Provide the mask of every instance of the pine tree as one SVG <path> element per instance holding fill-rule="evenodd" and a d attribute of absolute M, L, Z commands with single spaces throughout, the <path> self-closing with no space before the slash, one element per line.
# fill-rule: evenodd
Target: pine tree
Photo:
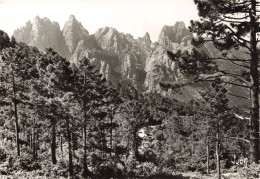
<path fill-rule="evenodd" d="M 258 24 L 259 19 L 258 14 L 259 8 L 259 2 L 255 0 L 237 0 L 233 1 L 219 0 L 207 0 L 209 1 L 193 0 L 197 6 L 201 20 L 199 21 L 191 21 L 190 31 L 194 34 L 194 38 L 192 44 L 198 49 L 194 49 L 191 53 L 186 52 L 168 53 L 171 59 L 177 62 L 182 72 L 187 76 L 190 81 L 183 84 L 174 84 L 166 83 L 160 85 L 165 89 L 172 88 L 181 87 L 205 81 L 216 81 L 216 79 L 221 78 L 222 79 L 222 83 L 227 84 L 248 90 L 250 90 L 250 127 L 249 131 L 250 135 L 250 161 L 253 162 L 258 163 L 259 157 L 259 101 L 258 97 L 259 91 L 258 56 L 259 56 L 257 48 L 258 41 L 256 37 L 258 33 Z M 209 48 L 216 48 L 220 53 L 215 54 L 216 56 L 210 57 L 204 51 L 206 46 Z M 221 63 L 224 63 L 230 66 L 230 68 L 221 68 Z M 237 94 L 229 93 L 233 96 L 246 99 L 238 94 Z"/>
<path fill-rule="evenodd" d="M 152 118 L 151 112 L 149 111 L 147 102 L 142 94 L 137 91 L 133 86 L 129 86 L 129 88 L 125 91 L 127 91 L 125 94 L 126 100 L 121 104 L 120 109 L 120 114 L 124 120 L 122 121 L 123 123 L 123 131 L 127 133 L 126 137 L 128 138 L 122 140 L 127 140 L 127 145 L 132 155 L 133 161 L 139 161 L 141 160 L 141 156 L 138 151 L 139 145 L 140 147 L 141 140 L 138 134 L 140 129 L 143 127 L 148 126 Z"/>
<path fill-rule="evenodd" d="M 235 77 L 237 81 L 240 81 L 240 85 L 251 89 L 250 124 L 250 161 L 253 162 L 258 163 L 259 157 L 259 101 L 258 97 L 259 93 L 258 54 L 257 46 L 258 42 L 257 38 L 259 22 L 259 2 L 256 0 L 237 0 L 233 1 L 217 0 L 204 1 L 196 0 L 194 1 L 198 8 L 201 21 L 191 21 L 191 30 L 197 37 L 193 44 L 200 45 L 206 42 L 211 41 L 217 49 L 221 50 L 223 56 L 217 57 L 213 57 L 216 59 L 229 61 L 247 72 L 247 77 L 243 79 L 242 75 L 233 74 L 228 72 L 223 72 L 223 75 Z M 244 51 L 244 54 L 248 54 L 248 58 L 244 58 L 235 54 L 236 50 Z"/>
<path fill-rule="evenodd" d="M 220 154 L 221 151 L 220 146 L 222 139 L 222 129 L 225 124 L 225 122 L 229 120 L 230 116 L 228 108 L 228 101 L 226 98 L 225 93 L 228 91 L 225 89 L 225 85 L 221 85 L 220 86 L 221 82 L 214 82 L 213 84 L 212 82 L 210 87 L 203 95 L 206 105 L 203 112 L 202 116 L 206 116 L 206 120 L 207 146 L 208 149 L 209 145 L 209 137 L 213 137 L 215 133 L 216 137 L 216 162 L 218 178 L 221 178 Z M 209 131 L 211 134 L 212 136 L 209 135 Z M 209 156 L 207 156 L 208 160 Z"/>
<path fill-rule="evenodd" d="M 62 101 L 62 105 L 65 111 L 68 111 L 63 116 L 65 119 L 66 129 L 66 133 L 68 144 L 69 162 L 68 166 L 69 176 L 72 177 L 73 177 L 74 173 L 73 168 L 73 151 L 72 140 L 73 140 L 72 136 L 73 131 L 72 127 L 72 123 L 75 123 L 76 121 L 71 119 L 75 119 L 74 114 L 75 110 L 73 107 L 74 104 L 75 106 L 75 100 L 73 96 L 74 96 L 72 92 L 67 92 L 69 93 L 64 94 Z"/>
<path fill-rule="evenodd" d="M 31 84 L 31 80 L 38 77 L 37 71 L 35 67 L 35 58 L 32 57 L 39 51 L 32 51 L 32 49 L 26 46 L 20 45 L 15 46 L 17 47 L 11 48 L 7 48 L 1 51 L 1 61 L 0 65 L 1 71 L 1 80 L 3 88 L 2 92 L 1 101 L 10 106 L 14 109 L 10 111 L 15 121 L 16 141 L 17 151 L 17 155 L 20 156 L 20 136 L 21 129 L 19 125 L 20 121 L 19 118 L 19 114 L 26 113 L 26 111 L 19 111 L 19 107 L 28 106 L 30 98 L 29 91 L 29 85 Z"/>
<path fill-rule="evenodd" d="M 83 131 L 83 151 L 84 149 L 83 156 L 83 168 L 82 175 L 85 177 L 89 175 L 87 164 L 87 121 L 88 123 L 90 117 L 89 112 L 91 109 L 91 100 L 96 100 L 99 98 L 95 95 L 93 90 L 97 87 L 98 78 L 101 76 L 96 73 L 98 72 L 94 72 L 94 66 L 92 66 L 87 58 L 84 58 L 80 60 L 77 74 L 78 76 L 78 80 L 76 83 L 75 93 L 78 103 L 80 104 L 83 115 L 82 125 Z"/>
<path fill-rule="evenodd" d="M 50 120 L 51 132 L 51 136 L 52 140 L 51 145 L 52 161 L 55 165 L 57 161 L 56 156 L 56 145 L 57 147 L 56 141 L 57 131 L 58 125 L 57 127 L 58 122 L 61 118 L 62 114 L 64 113 L 64 109 L 62 108 L 61 99 L 67 92 L 71 92 L 73 88 L 73 71 L 70 67 L 70 63 L 66 59 L 62 57 L 51 49 L 49 48 L 44 55 L 39 58 L 37 65 L 38 70 L 41 78 L 41 83 L 46 84 L 40 89 L 46 108 L 45 106 L 46 113 L 45 117 Z"/>

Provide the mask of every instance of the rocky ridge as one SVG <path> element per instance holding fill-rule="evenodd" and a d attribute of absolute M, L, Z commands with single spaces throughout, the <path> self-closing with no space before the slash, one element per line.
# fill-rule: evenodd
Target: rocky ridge
<path fill-rule="evenodd" d="M 177 82 L 183 79 L 179 71 L 176 63 L 171 61 L 167 55 L 167 50 L 175 51 L 180 50 L 190 50 L 192 35 L 185 26 L 184 22 L 177 22 L 172 26 L 164 26 L 160 34 L 158 41 L 153 43 L 148 32 L 144 36 L 136 39 L 130 34 L 119 33 L 116 29 L 109 27 L 104 27 L 97 30 L 95 34 L 91 34 L 83 27 L 81 23 L 76 20 L 75 16 L 71 15 L 61 31 L 58 22 L 52 22 L 47 18 L 39 18 L 38 16 L 31 22 L 27 22 L 25 26 L 18 29 L 13 34 L 17 41 L 25 42 L 30 45 L 35 46 L 42 50 L 48 47 L 52 48 L 75 64 L 84 56 L 90 59 L 92 64 L 96 66 L 106 79 L 112 82 L 129 83 L 133 84 L 139 91 L 160 91 L 159 82 L 167 82 L 165 81 Z"/>

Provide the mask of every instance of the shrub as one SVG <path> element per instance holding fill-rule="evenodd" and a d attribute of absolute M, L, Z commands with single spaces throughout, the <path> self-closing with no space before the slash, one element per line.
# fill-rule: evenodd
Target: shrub
<path fill-rule="evenodd" d="M 22 170 L 29 171 L 41 169 L 41 168 L 40 164 L 36 161 L 31 160 L 33 159 L 27 158 L 22 158 L 22 157 L 14 161 L 13 166 L 12 164 L 12 169 L 15 170 Z"/>
<path fill-rule="evenodd" d="M 247 168 L 240 168 L 239 167 L 238 172 L 246 178 L 259 178 L 260 176 L 260 165 L 258 164 L 252 164 Z"/>
<path fill-rule="evenodd" d="M 7 159 L 7 155 L 3 149 L 0 149 L 0 161 L 5 161 Z"/>
<path fill-rule="evenodd" d="M 120 166 L 121 165 L 119 165 L 112 160 L 107 161 L 109 162 L 103 163 L 98 167 L 96 168 L 95 175 L 101 177 L 111 178 L 111 177 L 115 178 L 113 177 L 119 177 L 123 175 L 123 171 Z"/>
<path fill-rule="evenodd" d="M 150 162 L 143 162 L 145 163 L 141 163 L 137 165 L 136 164 L 135 174 L 139 176 L 143 176 L 141 175 L 147 176 L 154 175 L 158 173 L 159 171 L 159 169 L 154 163 Z"/>

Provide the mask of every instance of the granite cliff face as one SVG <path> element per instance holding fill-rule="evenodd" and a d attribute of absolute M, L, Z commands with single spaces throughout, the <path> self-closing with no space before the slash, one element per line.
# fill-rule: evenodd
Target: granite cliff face
<path fill-rule="evenodd" d="M 187 43 L 191 40 L 192 36 L 188 29 L 186 27 L 184 23 L 185 22 L 175 22 L 177 23 L 173 26 L 164 26 L 160 34 L 159 39 L 159 43 L 166 46 L 172 47 L 174 43 L 175 44 L 180 44 L 187 45 Z"/>
<path fill-rule="evenodd" d="M 64 46 L 65 42 L 62 32 L 58 23 L 56 22 L 51 22 L 48 18 L 44 18 L 42 19 L 38 16 L 34 18 L 33 22 L 28 21 L 25 26 L 21 28 L 16 30 L 13 35 L 16 39 L 18 41 L 24 42 L 28 44 L 28 45 L 35 46 L 41 50 L 43 50 L 46 48 L 50 47 L 64 56 L 68 56 L 68 54 L 66 46 Z"/>
<path fill-rule="evenodd" d="M 178 69 L 178 66 L 167 57 L 167 50 L 175 51 L 180 50 L 190 50 L 191 48 L 190 43 L 192 36 L 183 22 L 178 22 L 173 26 L 164 26 L 160 34 L 158 41 L 154 43 L 151 41 L 149 33 L 144 34 L 144 36 L 136 39 L 131 35 L 118 32 L 116 29 L 109 27 L 104 27 L 97 30 L 95 34 L 90 34 L 75 17 L 71 15 L 61 31 L 58 23 L 49 21 L 49 19 L 36 17 L 32 23 L 30 21 L 23 27 L 16 30 L 13 34 L 17 41 L 20 41 L 37 47 L 42 50 L 48 47 L 52 48 L 72 62 L 76 64 L 84 56 L 90 59 L 91 61 L 105 78 L 115 83 L 119 82 L 124 83 L 131 83 L 141 91 L 160 91 L 159 82 L 168 81 L 177 82 L 183 79 Z"/>
<path fill-rule="evenodd" d="M 159 84 L 159 82 L 172 82 L 177 83 L 182 81 L 186 79 L 181 75 L 179 70 L 178 65 L 170 59 L 167 55 L 167 50 L 174 52 L 179 50 L 183 51 L 186 50 L 191 51 L 191 43 L 192 35 L 185 26 L 184 22 L 176 22 L 175 26 L 164 26 L 161 31 L 158 41 L 154 47 L 153 51 L 147 59 L 146 62 L 145 71 L 147 72 L 147 76 L 145 80 L 145 85 L 147 90 L 150 91 L 156 90 L 161 91 Z"/>
<path fill-rule="evenodd" d="M 81 41 L 86 42 L 89 35 L 89 32 L 85 29 L 84 28 L 81 23 L 77 21 L 74 15 L 71 15 L 69 18 L 69 19 L 65 24 L 62 30 L 62 31 L 65 41 L 66 44 L 70 53 L 70 54 L 74 54 L 73 53 L 77 47 L 79 42 Z"/>

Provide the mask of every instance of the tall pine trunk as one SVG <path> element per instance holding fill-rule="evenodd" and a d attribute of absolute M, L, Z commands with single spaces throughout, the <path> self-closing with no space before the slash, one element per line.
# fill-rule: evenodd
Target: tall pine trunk
<path fill-rule="evenodd" d="M 251 28 L 250 38 L 251 50 L 251 54 L 250 75 L 250 81 L 251 85 L 250 87 L 252 92 L 251 93 L 251 101 L 250 122 L 250 154 L 249 158 L 251 163 L 253 162 L 258 163 L 259 157 L 259 105 L 259 97 L 258 99 L 259 93 L 259 85 L 258 64 L 258 59 L 257 44 L 256 35 L 257 31 L 256 12 L 256 0 L 251 0 L 250 26 Z"/>
<path fill-rule="evenodd" d="M 210 172 L 209 165 L 209 153 L 210 149 L 209 144 L 209 118 L 207 118 L 207 126 L 206 141 L 206 145 L 207 159 L 207 174 L 211 173 Z"/>
<path fill-rule="evenodd" d="M 132 149 L 134 160 L 137 160 L 139 155 L 138 150 L 138 131 L 136 125 L 133 130 L 133 142 Z"/>
<path fill-rule="evenodd" d="M 36 149 L 35 148 L 35 153 L 36 159 L 38 157 L 38 153 L 39 143 L 39 135 L 38 134 L 34 134 L 36 135 L 35 147 Z"/>
<path fill-rule="evenodd" d="M 69 123 L 69 119 L 66 119 L 67 136 L 68 138 L 68 147 L 69 153 L 68 151 L 69 155 L 69 167 L 68 165 L 69 171 L 69 176 L 72 177 L 73 175 L 73 169 L 72 156 L 72 152 L 71 137 L 71 133 L 69 125 L 70 125 Z"/>
<path fill-rule="evenodd" d="M 221 179 L 221 173 L 220 158 L 220 132 L 219 127 L 218 125 L 217 132 L 217 137 L 216 135 L 217 140 L 216 143 L 217 141 L 216 146 L 216 155 L 217 169 L 217 175 L 218 179 Z"/>
<path fill-rule="evenodd" d="M 33 141 L 32 136 L 32 132 L 30 130 L 29 137 L 30 149 L 33 150 L 33 144 L 32 141 L 33 143 L 32 139 Z"/>
<path fill-rule="evenodd" d="M 113 141 L 113 137 L 112 139 L 113 135 L 112 137 L 113 133 L 113 116 L 111 111 L 110 118 L 110 156 L 111 158 L 113 147 L 112 145 Z"/>
<path fill-rule="evenodd" d="M 52 125 L 52 133 L 51 131 L 52 135 L 52 140 L 51 147 L 52 159 L 52 163 L 55 164 L 57 163 L 56 154 L 56 122 L 53 118 Z"/>
<path fill-rule="evenodd" d="M 211 173 L 209 171 L 209 136 L 207 136 L 207 174 Z"/>
<path fill-rule="evenodd" d="M 33 126 L 32 139 L 33 154 L 33 159 L 36 159 L 36 141 L 35 128 L 35 120 L 34 118 Z"/>
<path fill-rule="evenodd" d="M 60 137 L 60 149 L 62 157 L 63 159 L 63 145 L 62 134 Z"/>
<path fill-rule="evenodd" d="M 83 170 L 82 174 L 85 178 L 87 176 L 89 172 L 88 173 L 87 162 L 87 150 L 86 152 L 87 146 L 86 147 L 87 143 L 87 135 L 86 137 L 87 133 L 86 128 L 87 121 L 86 106 L 86 97 L 84 94 L 83 105 L 84 118 L 83 121 L 83 148 L 84 151 L 83 156 Z M 84 74 L 84 87 L 86 88 L 86 74 Z M 84 90 L 86 91 L 86 89 Z"/>
<path fill-rule="evenodd" d="M 16 93 L 16 89 L 15 80 L 14 73 L 12 70 L 12 74 L 13 90 L 13 103 L 14 107 L 15 123 L 16 138 L 17 154 L 19 157 L 20 155 L 20 147 L 19 130 L 18 115 L 17 104 Z"/>
<path fill-rule="evenodd" d="M 84 149 L 83 158 L 83 176 L 85 176 L 86 177 L 88 173 L 87 162 L 87 156 L 86 152 L 87 154 L 86 147 L 86 124 L 84 124 L 83 129 L 83 140 L 84 144 L 83 149 Z"/>

